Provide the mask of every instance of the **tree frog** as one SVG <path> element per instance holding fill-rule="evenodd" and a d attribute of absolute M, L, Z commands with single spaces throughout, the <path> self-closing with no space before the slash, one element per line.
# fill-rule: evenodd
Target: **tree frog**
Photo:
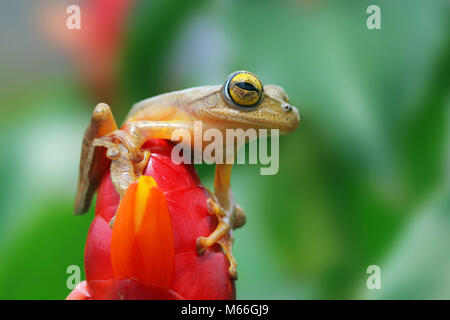
<path fill-rule="evenodd" d="M 215 128 L 224 133 L 228 129 L 278 129 L 281 134 L 292 132 L 298 127 L 300 119 L 298 110 L 290 104 L 286 93 L 279 85 L 263 85 L 257 76 L 247 71 L 237 71 L 230 74 L 223 85 L 197 87 L 156 96 L 137 103 L 133 106 L 123 126 L 118 129 L 109 105 L 100 102 L 94 109 L 92 117 L 83 139 L 79 172 L 79 178 L 74 210 L 74 214 L 83 214 L 89 209 L 91 201 L 103 175 L 109 167 L 114 187 L 122 198 L 130 184 L 136 181 L 141 174 L 150 157 L 150 151 L 141 149 L 144 143 L 151 138 L 174 140 L 172 133 L 178 129 L 188 130 L 191 134 L 191 147 L 199 146 L 203 149 L 205 144 L 195 144 L 194 126 L 201 120 L 202 129 Z M 202 254 L 207 248 L 217 243 L 222 247 L 229 261 L 229 275 L 233 278 L 237 278 L 236 263 L 232 253 L 233 238 L 233 228 L 241 227 L 246 219 L 244 211 L 235 202 L 230 184 L 232 163 L 216 164 L 214 184 L 214 193 L 211 192 L 207 204 L 209 213 L 217 216 L 218 222 L 216 229 L 207 237 L 199 237 L 196 244 L 198 253 Z M 111 220 L 111 228 L 114 220 Z"/>

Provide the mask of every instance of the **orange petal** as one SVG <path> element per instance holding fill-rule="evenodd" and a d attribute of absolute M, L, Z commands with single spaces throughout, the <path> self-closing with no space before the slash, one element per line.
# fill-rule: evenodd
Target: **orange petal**
<path fill-rule="evenodd" d="M 111 259 L 115 278 L 135 278 L 148 285 L 156 285 L 168 288 L 171 282 L 174 262 L 174 246 L 173 233 L 169 211 L 166 199 L 162 191 L 158 189 L 153 177 L 141 176 L 135 184 L 130 185 L 119 206 L 112 235 L 111 246 Z"/>
<path fill-rule="evenodd" d="M 146 211 L 139 229 L 136 234 L 138 246 L 142 255 L 142 263 L 139 268 L 141 274 L 140 278 L 144 283 L 155 284 L 157 280 L 161 286 L 169 288 L 172 279 L 174 260 L 174 246 L 173 233 L 167 201 L 162 191 L 156 188 L 151 188 L 149 194 L 150 201 L 148 201 Z"/>
<path fill-rule="evenodd" d="M 133 265 L 131 261 L 133 252 L 137 249 L 135 238 L 134 224 L 135 198 L 137 188 L 137 184 L 131 184 L 120 203 L 117 211 L 111 239 L 111 261 L 113 269 L 114 278 L 128 278 L 134 273 L 133 269 Z"/>

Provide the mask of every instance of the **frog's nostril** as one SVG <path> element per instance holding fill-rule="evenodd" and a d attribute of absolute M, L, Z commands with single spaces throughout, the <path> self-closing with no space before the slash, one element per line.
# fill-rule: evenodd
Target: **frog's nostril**
<path fill-rule="evenodd" d="M 281 106 L 284 111 L 290 111 L 292 110 L 292 106 L 291 105 L 287 103 L 283 103 Z"/>

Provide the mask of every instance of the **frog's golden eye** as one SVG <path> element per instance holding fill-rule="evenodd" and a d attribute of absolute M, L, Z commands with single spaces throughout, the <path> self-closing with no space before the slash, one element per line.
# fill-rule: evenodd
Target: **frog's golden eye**
<path fill-rule="evenodd" d="M 256 106 L 260 101 L 262 97 L 263 90 L 263 86 L 260 80 L 253 74 L 249 72 L 245 71 L 238 71 L 231 74 L 227 79 L 223 88 L 223 94 L 227 101 L 234 105 L 245 108 L 250 107 Z"/>

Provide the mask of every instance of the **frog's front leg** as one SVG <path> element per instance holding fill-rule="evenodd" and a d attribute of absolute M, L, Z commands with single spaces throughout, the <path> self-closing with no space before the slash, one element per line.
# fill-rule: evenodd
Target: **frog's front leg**
<path fill-rule="evenodd" d="M 143 144 L 150 139 L 172 139 L 172 132 L 178 129 L 185 129 L 190 128 L 191 124 L 172 121 L 127 121 L 120 130 L 116 130 L 105 136 L 95 140 L 94 145 L 108 148 L 106 156 L 112 160 L 111 167 L 111 175 L 113 183 L 118 193 L 123 196 L 129 185 L 137 180 L 146 166 L 150 156 L 150 152 L 146 150 L 141 149 Z"/>
<path fill-rule="evenodd" d="M 122 198 L 131 183 L 135 182 L 138 179 L 146 165 L 150 157 L 150 152 L 147 150 L 142 151 L 141 146 L 135 138 L 129 132 L 122 130 L 115 130 L 107 135 L 96 139 L 92 142 L 94 146 L 107 148 L 106 156 L 112 160 L 110 169 L 111 175 L 111 179 L 116 190 Z"/>
<path fill-rule="evenodd" d="M 182 128 L 185 129 L 189 127 L 189 124 L 185 123 L 154 121 L 130 121 L 125 124 L 121 130 L 116 130 L 105 136 L 94 140 L 92 145 L 104 147 L 108 149 L 106 156 L 111 159 L 111 179 L 116 190 L 119 193 L 121 200 L 131 183 L 135 182 L 143 172 L 150 158 L 150 151 L 141 149 L 143 144 L 149 139 L 155 138 L 158 139 L 170 139 L 174 130 Z M 110 226 L 113 227 L 115 216 L 110 220 Z"/>
<path fill-rule="evenodd" d="M 230 264 L 228 272 L 231 278 L 237 279 L 237 264 L 232 252 L 232 248 L 234 240 L 233 231 L 233 227 L 241 227 L 245 221 L 245 215 L 242 209 L 236 205 L 230 184 L 232 164 L 217 164 L 216 168 L 214 185 L 215 193 L 208 200 L 208 209 L 211 214 L 215 214 L 218 220 L 218 224 L 215 230 L 207 237 L 199 237 L 197 240 L 197 250 L 200 254 L 204 253 L 207 248 L 217 243 L 223 248 L 224 252 L 228 259 Z M 236 213 L 239 212 L 238 220 Z"/>

